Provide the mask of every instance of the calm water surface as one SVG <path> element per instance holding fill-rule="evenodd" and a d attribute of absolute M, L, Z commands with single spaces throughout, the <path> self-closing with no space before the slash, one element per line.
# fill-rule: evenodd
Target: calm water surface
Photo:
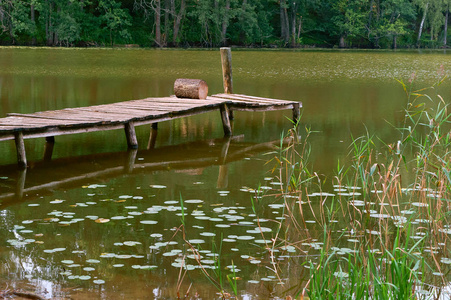
<path fill-rule="evenodd" d="M 136 128 L 140 147 L 137 152 L 126 152 L 126 142 L 122 130 L 57 137 L 52 162 L 42 163 L 44 140 L 26 140 L 26 147 L 30 165 L 26 172 L 18 172 L 14 166 L 16 158 L 14 142 L 0 142 L 0 209 L 2 230 L 0 234 L 0 287 L 19 288 L 40 293 L 49 298 L 154 299 L 174 298 L 188 291 L 191 297 L 198 295 L 204 299 L 216 297 L 217 290 L 202 272 L 197 259 L 214 280 L 236 271 L 239 292 L 245 299 L 266 299 L 271 296 L 283 296 L 286 290 L 299 284 L 305 272 L 299 266 L 300 252 L 281 244 L 275 256 L 281 267 L 288 270 L 280 280 L 271 269 L 270 258 L 264 246 L 276 235 L 277 222 L 283 220 L 283 211 L 273 197 L 265 198 L 255 204 L 260 211 L 256 216 L 250 203 L 258 186 L 267 193 L 277 192 L 278 180 L 267 161 L 273 157 L 274 141 L 290 129 L 288 112 L 236 113 L 233 140 L 222 139 L 222 126 L 218 112 L 160 124 L 156 149 L 146 150 L 149 131 L 148 126 Z M 303 102 L 302 125 L 316 131 L 310 137 L 313 169 L 332 177 L 338 159 L 345 160 L 351 138 L 370 131 L 387 141 L 398 141 L 393 126 L 399 125 L 406 100 L 401 86 L 394 78 L 407 81 L 415 71 L 417 87 L 427 86 L 440 78 L 440 66 L 448 73 L 451 69 L 449 55 L 442 52 L 310 51 L 233 51 L 234 92 Z M 175 78 L 202 78 L 208 82 L 210 94 L 223 92 L 219 51 L 109 49 L 38 49 L 0 48 L 0 118 L 11 112 L 23 113 L 100 104 L 147 97 L 171 95 Z M 450 83 L 447 79 L 438 92 L 446 99 L 450 99 Z M 221 262 L 221 274 L 216 270 L 217 261 Z M 179 230 L 184 222 L 185 236 Z M 259 221 L 263 231 L 256 230 Z"/>

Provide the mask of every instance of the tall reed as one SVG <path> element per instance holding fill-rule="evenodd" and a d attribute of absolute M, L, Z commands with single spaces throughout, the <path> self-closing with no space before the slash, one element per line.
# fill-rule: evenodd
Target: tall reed
<path fill-rule="evenodd" d="M 309 144 L 307 139 L 312 131 L 307 129 L 304 139 L 298 139 L 298 126 L 287 134 L 292 143 L 282 146 L 271 161 L 274 165 L 273 171 L 281 181 L 280 194 L 276 195 L 285 202 L 287 220 L 279 225 L 285 235 L 278 235 L 278 245 L 285 244 L 295 245 L 299 250 L 309 254 L 299 260 L 299 264 L 308 267 L 309 273 L 298 281 L 298 296 L 314 299 L 406 299 L 435 298 L 449 281 L 444 270 L 451 261 L 449 255 L 449 241 L 451 226 L 448 220 L 451 210 L 451 142 L 450 123 L 451 115 L 447 104 L 437 91 L 446 78 L 442 78 L 429 88 L 415 89 L 415 81 L 411 80 L 409 84 L 399 81 L 407 95 L 403 121 L 392 129 L 398 132 L 399 140 L 387 142 L 370 133 L 357 137 L 352 136 L 349 154 L 349 164 L 339 164 L 333 181 L 334 193 L 327 193 L 327 181 L 309 168 Z M 306 222 L 307 215 L 315 220 L 320 230 L 312 230 Z"/>

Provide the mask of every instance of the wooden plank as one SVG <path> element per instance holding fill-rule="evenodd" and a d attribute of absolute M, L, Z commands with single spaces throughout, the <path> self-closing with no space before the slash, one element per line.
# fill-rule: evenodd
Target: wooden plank
<path fill-rule="evenodd" d="M 296 101 L 292 101 L 275 99 L 258 97 L 244 95 L 234 94 L 218 94 L 210 96 L 215 98 L 226 99 L 234 101 L 247 102 L 256 103 L 264 105 L 267 104 L 277 104 L 296 103 Z"/>
<path fill-rule="evenodd" d="M 46 112 L 37 112 L 39 113 L 31 114 L 26 114 L 12 113 L 8 113 L 7 116 L 24 117 L 30 118 L 47 119 L 63 121 L 68 119 L 69 118 L 64 118 L 62 114 L 58 112 L 58 117 L 57 117 L 50 115 Z M 88 118 L 71 118 L 68 120 L 72 121 L 89 121 L 93 119 Z"/>
<path fill-rule="evenodd" d="M 110 124 L 100 125 L 82 128 L 60 128 L 56 127 L 46 128 L 43 130 L 26 131 L 22 131 L 25 139 L 46 137 L 51 136 L 56 136 L 73 134 L 93 132 L 100 131 L 120 129 L 123 129 L 124 126 L 122 122 L 118 124 Z M 10 133 L 0 135 L 0 141 L 9 140 L 14 140 L 14 132 L 8 132 Z"/>
<path fill-rule="evenodd" d="M 95 118 L 100 120 L 105 121 L 117 122 L 119 118 L 121 121 L 124 117 L 123 114 L 118 114 L 101 112 L 90 109 L 90 107 L 85 107 L 87 108 L 82 107 L 84 108 L 71 109 L 71 113 L 75 115 L 85 115 L 90 117 L 91 118 Z"/>
<path fill-rule="evenodd" d="M 125 104 L 118 104 L 118 107 L 122 107 L 139 109 L 144 110 L 150 110 L 156 108 L 170 108 L 170 110 L 187 108 L 193 107 L 210 106 L 218 106 L 224 102 L 223 100 L 221 103 L 208 103 L 185 104 L 164 102 L 160 103 L 147 103 Z"/>
<path fill-rule="evenodd" d="M 264 106 L 252 106 L 240 105 L 234 106 L 236 105 L 230 105 L 230 109 L 236 110 L 239 111 L 271 111 L 282 110 L 291 109 L 293 108 L 293 104 L 288 104 L 284 105 L 280 105 Z"/>
<path fill-rule="evenodd" d="M 251 100 L 260 101 L 279 102 L 297 102 L 295 101 L 287 100 L 270 98 L 262 97 L 252 96 L 241 94 L 226 94 L 224 93 L 220 94 L 216 94 L 211 96 L 225 99 L 239 99 L 243 101 L 247 101 Z"/>
<path fill-rule="evenodd" d="M 107 114 L 124 115 L 132 117 L 130 118 L 135 117 L 148 116 L 149 114 L 148 112 L 144 112 L 141 110 L 132 109 L 128 109 L 124 107 L 118 107 L 111 106 L 107 107 L 103 107 L 99 108 L 100 107 L 93 108 L 89 107 L 81 109 L 83 111 L 88 111 L 98 113 Z"/>
<path fill-rule="evenodd" d="M 227 101 L 228 100 L 220 99 L 222 98 L 211 99 L 211 97 L 207 97 L 207 100 L 184 99 L 175 98 L 167 99 L 158 99 L 149 100 L 145 99 L 142 103 L 156 104 L 160 104 L 164 103 L 182 105 L 209 105 L 216 104 L 218 105 L 223 103 Z"/>

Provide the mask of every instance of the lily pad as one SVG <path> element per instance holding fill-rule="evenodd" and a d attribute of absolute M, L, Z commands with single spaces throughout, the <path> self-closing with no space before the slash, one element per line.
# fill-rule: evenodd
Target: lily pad
<path fill-rule="evenodd" d="M 103 284 L 106 282 L 104 280 L 98 279 L 97 280 L 93 280 L 93 283 L 98 284 Z"/>
<path fill-rule="evenodd" d="M 150 220 L 143 220 L 139 222 L 142 224 L 153 225 L 158 223 L 158 221 Z"/>

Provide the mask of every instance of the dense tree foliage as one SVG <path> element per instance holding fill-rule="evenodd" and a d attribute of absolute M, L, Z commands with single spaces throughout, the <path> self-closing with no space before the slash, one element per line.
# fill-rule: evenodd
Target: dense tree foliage
<path fill-rule="evenodd" d="M 447 47 L 448 22 L 451 0 L 122 0 L 0 0 L 0 43 L 22 45 L 75 46 L 94 46 L 128 44 L 137 44 L 141 46 L 175 47 L 235 45 L 261 47 L 298 47 L 307 46 L 385 48 L 408 47 Z"/>

